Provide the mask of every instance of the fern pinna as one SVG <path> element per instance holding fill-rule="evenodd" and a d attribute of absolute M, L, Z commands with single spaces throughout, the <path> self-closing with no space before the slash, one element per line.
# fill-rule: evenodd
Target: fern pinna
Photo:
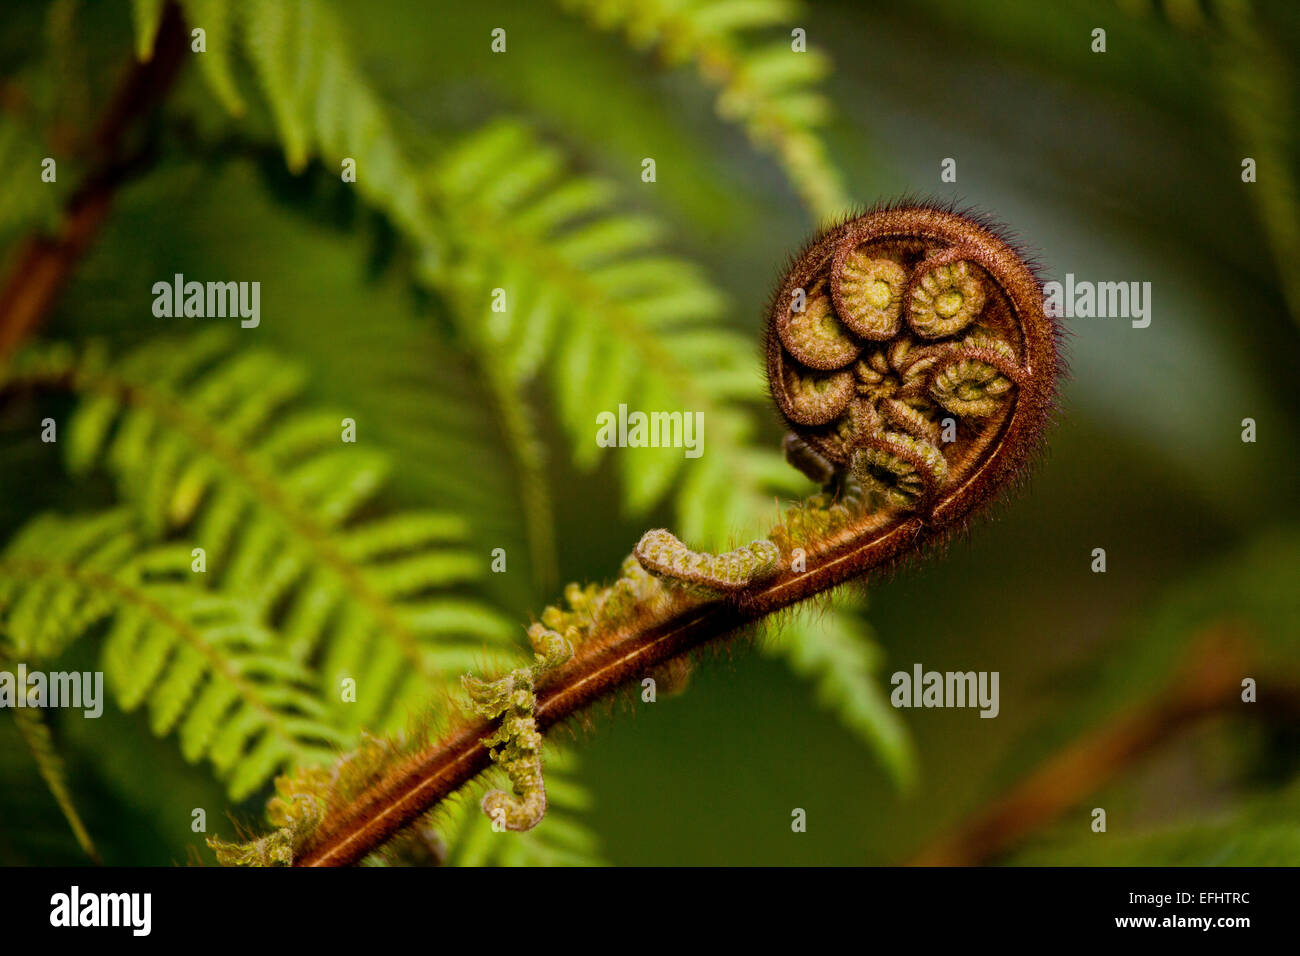
<path fill-rule="evenodd" d="M 347 679 L 367 688 L 349 711 L 356 726 L 394 727 L 458 675 L 485 641 L 502 647 L 509 642 L 509 624 L 481 603 L 430 596 L 483 574 L 482 563 L 456 546 L 466 532 L 461 518 L 433 512 L 363 515 L 382 487 L 389 461 L 365 445 L 344 443 L 345 416 L 293 407 L 304 383 L 300 369 L 258 349 L 231 353 L 231 339 L 217 331 L 183 343 L 155 341 L 108 368 L 92 352 L 32 354 L 11 372 L 10 384 L 66 384 L 89 398 L 69 426 L 66 448 L 73 471 L 83 470 L 102 459 L 151 537 L 184 533 L 189 544 L 203 550 L 211 587 L 243 595 L 255 614 L 273 615 L 283 632 L 291 660 L 318 660 L 323 692 L 337 696 Z M 434 641 L 449 633 L 464 635 L 463 646 Z"/>
<path fill-rule="evenodd" d="M 154 733 L 176 733 L 186 759 L 209 758 L 235 800 L 252 793 L 278 772 L 326 764 L 364 728 L 403 733 L 414 714 L 430 726 L 446 718 L 448 688 L 493 653 L 504 662 L 516 649 L 514 629 L 500 612 L 464 589 L 486 572 L 486 563 L 464 550 L 465 522 L 442 512 L 391 512 L 379 498 L 388 463 L 383 455 L 343 441 L 343 418 L 302 405 L 302 370 L 267 352 L 233 350 L 232 336 L 218 330 L 186 340 L 156 340 L 116 361 L 97 349 L 31 348 L 9 365 L 2 386 L 7 395 L 59 388 L 83 397 L 60 444 L 74 473 L 101 467 L 113 475 L 125 507 L 88 516 L 41 516 L 14 538 L 0 563 L 0 631 L 7 636 L 6 656 L 27 661 L 52 660 L 72 641 L 104 627 L 103 667 L 119 704 L 127 710 L 148 703 Z M 591 846 L 561 823 L 517 849 L 535 862 L 555 862 Z M 579 789 L 566 794 L 581 806 Z"/>
<path fill-rule="evenodd" d="M 177 733 L 182 752 L 191 761 L 207 757 L 235 800 L 246 796 L 283 768 L 325 761 L 345 739 L 312 689 L 308 669 L 288 656 L 242 602 L 188 584 L 192 561 L 188 548 L 144 546 L 133 515 L 122 509 L 87 518 L 73 519 L 48 516 L 35 520 L 12 541 L 0 559 L 0 605 L 11 658 L 26 661 L 50 661 L 69 643 L 107 621 L 102 654 L 103 671 L 119 703 L 126 711 L 148 703 L 151 727 L 156 734 Z"/>

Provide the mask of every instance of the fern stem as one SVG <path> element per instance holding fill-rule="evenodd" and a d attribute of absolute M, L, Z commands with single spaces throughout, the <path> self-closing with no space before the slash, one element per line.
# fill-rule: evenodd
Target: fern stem
<path fill-rule="evenodd" d="M 169 3 L 161 23 L 153 58 L 143 63 L 135 61 L 100 117 L 89 145 L 97 155 L 97 163 L 69 200 L 56 236 L 36 235 L 26 241 L 18 251 L 12 268 L 0 291 L 0 361 L 10 354 L 30 335 L 38 329 L 53 306 L 61 288 L 102 227 L 117 191 L 142 166 L 146 153 L 123 157 L 123 140 L 139 118 L 151 112 L 166 95 L 185 60 L 187 38 L 178 7 Z"/>
<path fill-rule="evenodd" d="M 88 830 L 75 806 L 66 778 L 64 763 L 61 756 L 54 746 L 51 730 L 41 711 L 30 707 L 14 709 L 15 722 L 35 760 L 38 771 L 62 813 L 79 845 L 93 863 L 98 864 L 102 862 Z"/>
<path fill-rule="evenodd" d="M 520 393 L 518 384 L 512 382 L 488 361 L 480 361 L 481 373 L 488 386 L 495 408 L 497 422 L 504 436 L 517 472 L 517 485 L 531 561 L 531 574 L 534 586 L 542 593 L 550 591 L 555 585 L 557 562 L 553 509 L 544 458 L 544 447 L 536 432 L 527 402 Z"/>
<path fill-rule="evenodd" d="M 1173 737 L 1206 718 L 1256 712 L 1253 706 L 1240 710 L 1240 675 L 1249 672 L 1253 658 L 1251 642 L 1235 625 L 1224 622 L 1210 627 L 1194 638 L 1184 666 L 1166 688 L 1142 704 L 1070 742 L 1002 796 L 910 860 L 910 866 L 967 866 L 988 864 L 1015 847 L 1031 833 L 1039 831 Z M 1294 722 L 1300 714 L 1300 687 L 1278 686 L 1260 706 L 1260 716 Z"/>
<path fill-rule="evenodd" d="M 914 548 L 928 527 L 915 516 L 891 512 L 865 515 L 818 564 L 811 561 L 805 573 L 786 572 L 762 586 L 727 600 L 704 601 L 682 592 L 662 610 L 584 643 L 575 657 L 539 687 L 535 715 L 538 729 L 543 733 L 666 662 L 710 644 L 746 626 L 884 566 Z M 332 819 L 325 820 L 295 861 L 298 866 L 344 866 L 354 864 L 487 768 L 491 761 L 483 739 L 493 731 L 491 722 L 479 721 L 462 726 L 416 755 Z"/>

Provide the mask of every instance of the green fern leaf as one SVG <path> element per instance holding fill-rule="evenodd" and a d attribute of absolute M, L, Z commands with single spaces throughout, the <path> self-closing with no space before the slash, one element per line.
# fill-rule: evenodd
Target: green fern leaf
<path fill-rule="evenodd" d="M 242 38 L 277 125 L 290 170 L 301 171 L 315 154 L 337 163 L 346 158 L 357 161 L 356 188 L 373 204 L 384 211 L 407 234 L 416 237 L 418 247 L 428 256 L 436 249 L 436 229 L 419 197 L 418 173 L 376 94 L 354 65 L 332 5 L 324 0 L 243 0 L 238 5 Z"/>
<path fill-rule="evenodd" d="M 199 65 L 215 96 L 230 113 L 237 116 L 244 112 L 244 103 L 235 80 L 232 59 L 234 50 L 233 21 L 231 3 L 226 0 L 182 0 L 181 5 L 191 28 L 202 28 L 205 32 L 205 51 L 199 58 Z"/>
<path fill-rule="evenodd" d="M 280 652 L 272 634 L 256 622 L 248 605 L 194 586 L 188 549 L 146 549 L 134 532 L 131 514 L 123 509 L 77 520 L 43 516 L 18 535 L 0 558 L 0 627 L 19 658 L 47 660 L 104 618 L 111 621 L 102 656 L 105 675 L 122 709 L 131 710 L 148 703 L 153 731 L 160 736 L 177 730 L 183 754 L 193 762 L 208 757 L 236 800 L 244 798 L 283 768 L 325 761 L 345 739 L 308 688 L 310 672 Z"/>
<path fill-rule="evenodd" d="M 677 414 L 702 414 L 708 450 L 698 459 L 687 459 L 683 447 L 624 449 L 618 458 L 629 508 L 642 513 L 682 480 L 678 499 L 683 534 L 714 545 L 772 513 L 772 492 L 795 489 L 797 481 L 774 452 L 750 448 L 754 412 L 744 404 L 762 400 L 762 382 L 755 370 L 748 341 L 716 324 L 723 299 L 696 268 L 655 248 L 663 230 L 651 219 L 612 212 L 609 187 L 599 180 L 566 176 L 561 158 L 521 124 L 501 120 L 468 137 L 429 175 L 433 202 L 444 211 L 456 253 L 445 269 L 426 272 L 424 277 L 462 304 L 462 325 L 470 345 L 508 373 L 507 383 L 520 390 L 544 374 L 578 466 L 593 467 L 602 451 L 596 441 L 598 416 L 622 406 Z M 505 290 L 506 312 L 493 311 L 494 289 Z"/>
<path fill-rule="evenodd" d="M 49 789 L 81 848 L 93 862 L 99 862 L 99 857 L 91 837 L 75 806 L 66 777 L 66 770 L 63 759 L 55 748 L 50 729 L 39 708 L 25 707 L 13 710 L 16 723 L 36 762 L 39 773 Z"/>
<path fill-rule="evenodd" d="M 487 575 L 489 555 L 473 555 L 463 547 L 468 531 L 461 518 L 422 511 L 363 519 L 383 486 L 389 467 L 387 457 L 364 442 L 341 442 L 341 417 L 299 407 L 304 378 L 299 368 L 257 348 L 232 352 L 229 337 L 215 331 L 186 340 L 150 342 L 112 366 L 91 350 L 80 357 L 62 348 L 36 349 L 19 359 L 11 375 L 17 380 L 60 381 L 88 398 L 70 425 L 69 459 L 79 470 L 103 461 L 152 538 L 184 536 L 186 561 L 192 547 L 204 548 L 209 587 L 247 600 L 280 636 L 289 659 L 315 672 L 320 694 L 342 715 L 346 726 L 393 729 L 437 699 L 487 647 L 514 648 L 514 625 L 482 605 L 471 614 L 445 614 L 441 603 Z M 355 703 L 342 696 L 347 678 L 355 682 Z"/>
<path fill-rule="evenodd" d="M 152 59 L 156 39 L 162 20 L 165 8 L 164 0 L 132 0 L 132 16 L 136 39 L 136 56 L 142 62 Z"/>
<path fill-rule="evenodd" d="M 43 159 L 49 155 L 33 129 L 7 113 L 0 114 L 0 167 L 31 179 L 23 179 L 24 185 L 7 189 L 0 193 L 0 236 L 9 236 L 34 228 L 51 228 L 57 220 L 62 192 L 57 183 L 44 183 L 40 181 Z"/>
<path fill-rule="evenodd" d="M 798 26 L 798 5 L 780 0 L 559 0 L 560 6 L 578 14 L 600 30 L 621 30 L 635 49 L 655 49 L 670 67 L 693 63 L 704 81 L 718 90 L 717 105 L 719 116 L 742 127 L 756 147 L 771 151 L 815 219 L 822 223 L 843 214 L 848 204 L 841 178 L 815 128 L 826 120 L 826 99 L 814 89 L 829 69 L 825 56 L 811 48 L 796 52 L 790 33 L 782 41 L 757 46 L 747 38 L 754 30 L 779 26 L 789 31 Z"/>
<path fill-rule="evenodd" d="M 910 789 L 916 782 L 916 756 L 905 727 L 880 686 L 877 677 L 882 655 L 878 646 L 862 633 L 866 624 L 853 611 L 851 602 L 842 601 L 814 617 L 807 610 L 782 628 L 778 639 L 763 643 L 766 654 L 785 658 L 792 670 L 813 683 L 819 702 L 835 713 L 840 722 L 879 757 L 896 784 L 903 789 Z"/>

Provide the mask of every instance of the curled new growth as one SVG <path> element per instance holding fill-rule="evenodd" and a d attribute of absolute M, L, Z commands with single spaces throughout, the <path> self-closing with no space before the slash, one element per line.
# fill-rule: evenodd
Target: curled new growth
<path fill-rule="evenodd" d="M 763 618 L 911 555 L 945 536 L 1024 472 L 1051 414 L 1059 368 L 1055 327 L 1044 311 L 1041 286 L 1029 265 L 998 228 L 977 217 L 920 203 L 880 207 L 844 222 L 813 240 L 794 260 L 775 291 L 768 314 L 765 344 L 769 387 L 789 431 L 783 447 L 788 461 L 820 486 L 820 492 L 789 508 L 766 538 L 718 556 L 695 551 L 662 528 L 646 533 L 612 585 L 568 585 L 562 604 L 546 609 L 531 632 L 537 662 L 497 681 L 465 682 L 480 721 L 458 727 L 353 794 L 323 801 L 320 822 L 306 836 L 286 827 L 282 835 L 296 866 L 355 864 L 495 762 L 507 771 L 514 793 L 490 793 L 483 808 L 509 830 L 537 824 L 546 806 L 540 748 L 544 732 L 624 686 Z"/>
<path fill-rule="evenodd" d="M 794 437 L 786 440 L 788 458 L 820 483 L 836 473 L 849 473 L 860 482 L 872 511 L 891 509 L 917 516 L 929 527 L 944 526 L 964 516 L 1018 472 L 1046 422 L 1054 394 L 1058 365 L 1053 324 L 1044 313 L 1041 286 L 1020 253 L 987 222 L 942 208 L 921 205 L 880 208 L 848 221 L 812 242 L 792 265 L 773 298 L 767 325 L 766 360 L 770 391 Z"/>

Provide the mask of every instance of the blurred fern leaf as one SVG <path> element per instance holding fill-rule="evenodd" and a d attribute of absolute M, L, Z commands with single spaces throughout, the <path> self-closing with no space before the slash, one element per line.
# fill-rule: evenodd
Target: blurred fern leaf
<path fill-rule="evenodd" d="M 203 29 L 205 36 L 205 50 L 199 58 L 199 65 L 213 93 L 231 114 L 240 115 L 246 107 L 234 78 L 235 67 L 233 63 L 235 24 L 230 0 L 182 0 L 181 7 L 190 26 Z"/>
<path fill-rule="evenodd" d="M 136 39 L 136 55 L 139 60 L 146 61 L 152 57 L 156 39 L 160 28 L 165 8 L 165 0 L 131 0 L 132 18 Z"/>
<path fill-rule="evenodd" d="M 562 7 L 583 16 L 596 28 L 621 31 L 636 49 L 654 48 L 669 67 L 692 63 L 704 81 L 718 90 L 717 109 L 722 119 L 739 124 L 754 144 L 772 152 L 811 214 L 820 224 L 843 214 L 849 205 L 841 177 L 816 129 L 828 115 L 827 101 L 814 87 L 829 70 L 825 56 L 814 49 L 796 46 L 798 5 L 784 0 L 559 0 Z M 748 39 L 754 30 L 778 26 L 789 31 L 786 38 L 759 46 Z"/>
<path fill-rule="evenodd" d="M 1178 824 L 1129 833 L 1112 832 L 1099 841 L 1094 833 L 1083 839 L 1045 838 L 1011 857 L 1012 865 L 1041 866 L 1298 866 L 1300 861 L 1300 785 L 1293 784 L 1279 792 L 1254 800 L 1248 807 L 1213 820 Z"/>
<path fill-rule="evenodd" d="M 846 597 L 821 612 L 806 610 L 783 627 L 777 639 L 762 643 L 767 654 L 784 658 L 793 672 L 813 683 L 818 701 L 836 715 L 843 725 L 876 754 L 898 787 L 909 790 L 916 782 L 916 755 L 906 728 L 879 683 L 878 674 L 883 655 L 878 645 L 869 638 L 869 628 L 855 609 L 854 602 Z"/>
<path fill-rule="evenodd" d="M 40 776 L 45 783 L 69 826 L 79 846 L 92 861 L 99 862 L 99 857 L 90 834 L 74 804 L 66 776 L 66 768 L 62 758 L 55 746 L 50 729 L 39 707 L 14 708 L 14 718 L 21 734 L 33 756 Z"/>

